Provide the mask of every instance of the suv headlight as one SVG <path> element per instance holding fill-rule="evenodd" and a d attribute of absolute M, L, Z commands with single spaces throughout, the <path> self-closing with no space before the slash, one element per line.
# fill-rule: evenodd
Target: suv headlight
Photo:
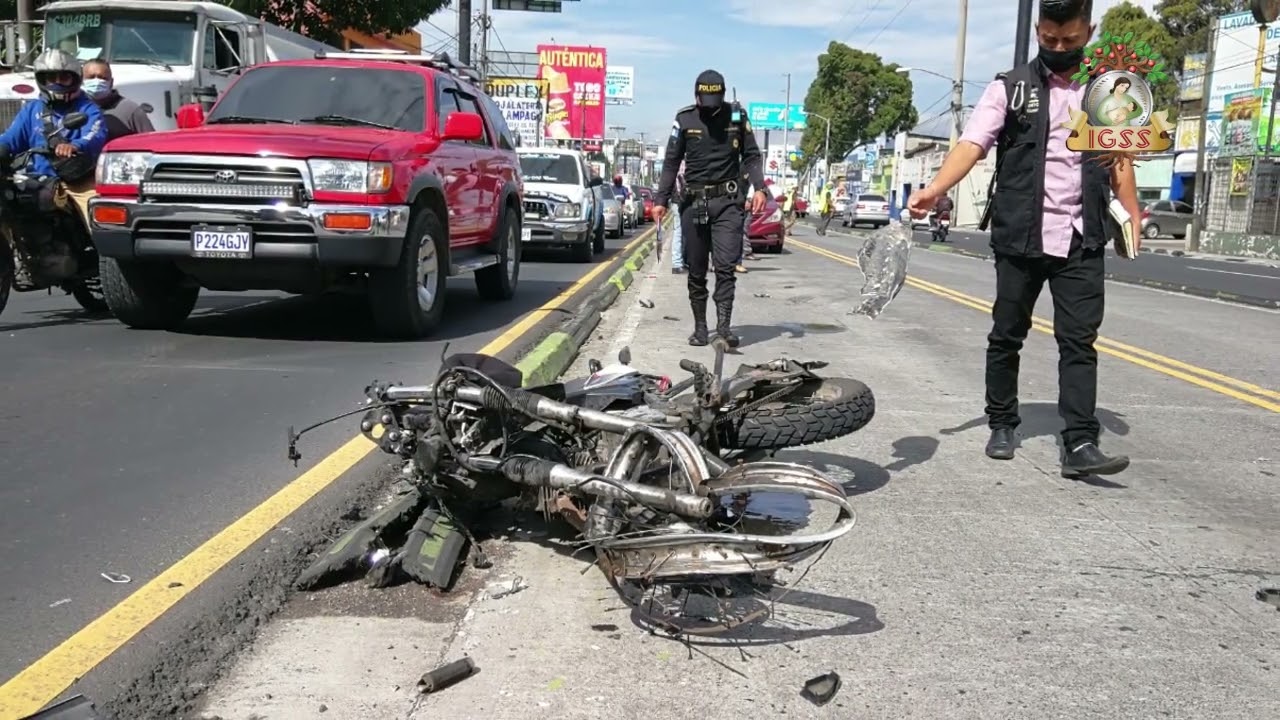
<path fill-rule="evenodd" d="M 380 194 L 390 190 L 392 183 L 392 167 L 389 163 L 331 159 L 314 159 L 307 162 L 314 190 L 323 191 Z"/>
<path fill-rule="evenodd" d="M 556 205 L 554 213 L 555 217 L 560 219 L 577 218 L 582 214 L 582 205 L 578 203 L 561 203 Z"/>
<path fill-rule="evenodd" d="M 108 152 L 100 155 L 97 165 L 96 174 L 96 183 L 110 185 L 138 185 L 143 181 L 152 153 L 136 152 Z"/>

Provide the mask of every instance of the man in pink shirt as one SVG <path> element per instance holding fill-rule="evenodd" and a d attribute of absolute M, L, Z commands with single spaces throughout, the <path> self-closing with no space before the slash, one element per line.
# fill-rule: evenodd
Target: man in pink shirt
<path fill-rule="evenodd" d="M 1054 333 L 1059 349 L 1059 413 L 1063 419 L 1062 475 L 1073 478 L 1119 473 L 1129 465 L 1128 457 L 1109 457 L 1098 448 L 1100 428 L 1096 415 L 1097 355 L 1094 344 L 1104 313 L 1106 214 L 1112 191 L 1133 217 L 1135 237 L 1141 233 L 1133 163 L 1125 162 L 1109 168 L 1097 162 L 1096 153 L 1077 153 L 1066 147 L 1068 111 L 1080 109 L 1085 88 L 1069 79 L 1083 61 L 1083 49 L 1093 35 L 1092 0 L 1041 0 L 1037 28 L 1039 55 L 1028 64 L 1001 75 L 987 87 L 960 139 L 931 184 L 911 195 L 907 205 L 913 217 L 921 218 L 993 148 L 997 147 L 996 189 L 988 203 L 997 282 L 986 360 L 986 412 L 991 433 L 985 454 L 994 459 L 1013 459 L 1019 418 L 1017 390 L 1020 351 L 1032 324 L 1032 312 L 1044 284 L 1048 282 L 1054 305 Z"/>

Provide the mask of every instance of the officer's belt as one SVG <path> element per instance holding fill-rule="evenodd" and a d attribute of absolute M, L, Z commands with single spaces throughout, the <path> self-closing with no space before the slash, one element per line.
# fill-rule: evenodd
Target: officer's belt
<path fill-rule="evenodd" d="M 697 199 L 712 199 L 720 197 L 732 196 L 736 196 L 741 186 L 740 180 L 729 180 L 718 183 L 708 185 L 696 186 L 691 185 L 686 188 L 686 197 Z"/>

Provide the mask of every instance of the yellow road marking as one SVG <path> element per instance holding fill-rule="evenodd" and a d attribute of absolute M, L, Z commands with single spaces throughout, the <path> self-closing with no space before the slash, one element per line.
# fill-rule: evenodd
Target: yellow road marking
<path fill-rule="evenodd" d="M 1274 402 L 1270 399 L 1280 399 L 1280 394 L 1272 390 L 1123 343 L 1099 336 L 1095 345 L 1098 351 L 1131 363 L 1273 412 L 1280 413 L 1280 402 Z M 909 276 L 906 281 L 907 285 L 980 311 L 990 313 L 991 302 L 937 284 Z M 790 244 L 843 264 L 858 267 L 856 259 L 813 245 L 792 239 Z M 1049 320 L 1033 316 L 1033 328 L 1043 333 L 1053 335 L 1053 324 Z"/>
<path fill-rule="evenodd" d="M 14 720 L 37 712 L 152 623 L 227 564 L 358 463 L 377 446 L 358 435 L 183 558 L 0 686 L 0 719 Z M 601 263 L 556 297 L 537 308 L 478 352 L 494 356 L 514 344 L 542 319 L 558 309 L 612 264 Z M 628 243 L 621 252 L 625 257 L 657 228 L 651 228 Z"/>

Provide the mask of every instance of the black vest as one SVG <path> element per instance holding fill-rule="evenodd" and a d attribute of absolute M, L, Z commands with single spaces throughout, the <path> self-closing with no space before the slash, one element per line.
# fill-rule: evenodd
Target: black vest
<path fill-rule="evenodd" d="M 1007 100 L 1005 127 L 998 140 L 995 189 L 989 201 L 992 205 L 990 246 L 996 253 L 1033 257 L 1043 255 L 1042 232 L 1046 152 L 1050 133 L 1049 71 L 1036 58 L 1028 63 L 996 77 L 1005 83 Z M 1082 202 L 1083 248 L 1090 249 L 1104 246 L 1107 239 L 1105 217 L 1110 197 L 1110 170 L 1096 161 L 1102 153 L 1086 152 L 1082 164 Z"/>

